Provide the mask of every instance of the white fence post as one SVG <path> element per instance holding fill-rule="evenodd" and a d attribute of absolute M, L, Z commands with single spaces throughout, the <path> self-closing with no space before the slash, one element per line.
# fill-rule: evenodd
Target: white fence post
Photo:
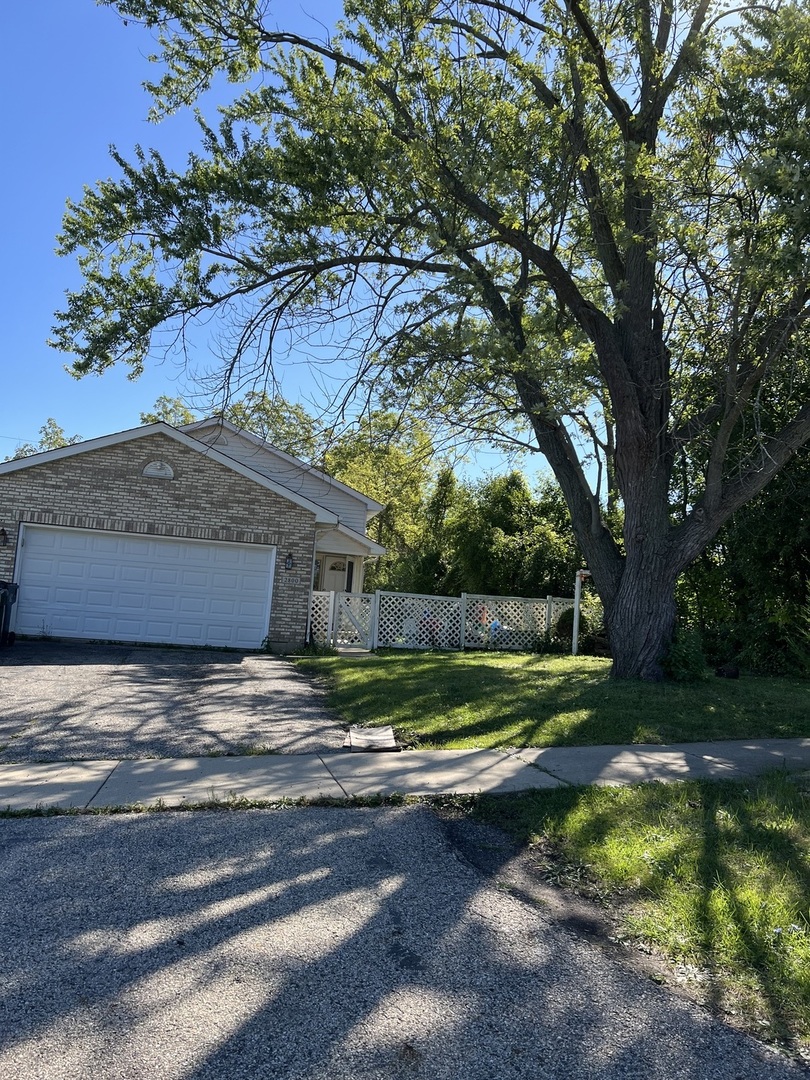
<path fill-rule="evenodd" d="M 327 626 L 328 626 L 327 637 L 327 642 L 330 646 L 335 647 L 337 643 L 336 610 L 336 595 L 335 591 L 330 591 L 329 598 L 329 606 Z"/>
<path fill-rule="evenodd" d="M 466 640 L 467 599 L 467 594 L 463 592 L 461 595 L 460 614 L 460 647 L 462 650 L 465 648 Z"/>
<path fill-rule="evenodd" d="M 546 609 L 545 630 L 546 634 L 551 635 L 553 617 L 554 599 L 553 595 L 548 595 L 546 599 Z"/>
<path fill-rule="evenodd" d="M 370 641 L 370 648 L 375 651 L 378 647 L 379 635 L 379 623 L 380 601 L 381 593 L 379 589 L 375 591 L 371 614 Z"/>

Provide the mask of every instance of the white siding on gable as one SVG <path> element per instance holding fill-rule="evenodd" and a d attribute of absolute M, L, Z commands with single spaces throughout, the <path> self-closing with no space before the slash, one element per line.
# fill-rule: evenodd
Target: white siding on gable
<path fill-rule="evenodd" d="M 342 524 L 361 534 L 365 535 L 368 516 L 368 506 L 363 500 L 342 489 L 322 474 L 308 469 L 304 463 L 296 464 L 288 461 L 269 447 L 257 447 L 248 440 L 230 431 L 223 433 L 216 427 L 192 431 L 193 437 L 213 446 L 221 453 L 226 455 L 297 494 L 337 514 Z"/>
<path fill-rule="evenodd" d="M 316 546 L 317 553 L 338 551 L 345 554 L 366 555 L 369 549 L 359 541 L 336 530 L 319 531 Z"/>

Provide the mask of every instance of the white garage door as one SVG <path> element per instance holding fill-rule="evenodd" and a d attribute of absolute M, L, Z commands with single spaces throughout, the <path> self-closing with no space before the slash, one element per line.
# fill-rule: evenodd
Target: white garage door
<path fill-rule="evenodd" d="M 18 634 L 120 641 L 135 641 L 244 648 L 258 648 L 268 631 L 275 549 L 263 546 L 191 541 L 79 530 L 26 526 L 24 533 L 14 627 Z"/>

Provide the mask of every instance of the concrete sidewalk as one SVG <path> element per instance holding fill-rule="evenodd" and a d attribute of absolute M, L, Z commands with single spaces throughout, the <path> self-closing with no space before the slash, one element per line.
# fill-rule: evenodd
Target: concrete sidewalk
<path fill-rule="evenodd" d="M 173 807 L 214 800 L 242 799 L 270 801 L 402 794 L 420 796 L 446 794 L 497 793 L 575 785 L 625 785 L 653 781 L 665 782 L 698 778 L 725 779 L 758 774 L 776 767 L 795 772 L 810 768 L 810 738 L 781 740 L 746 740 L 706 743 L 488 750 L 410 751 L 399 753 L 340 753 L 9 764 L 0 765 L 0 809 L 22 810 L 38 808 L 98 808 L 158 804 Z"/>

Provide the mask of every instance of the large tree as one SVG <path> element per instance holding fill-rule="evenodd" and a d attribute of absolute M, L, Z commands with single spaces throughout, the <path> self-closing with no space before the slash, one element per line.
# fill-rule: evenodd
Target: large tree
<path fill-rule="evenodd" d="M 178 173 L 156 153 L 138 149 L 132 162 L 114 152 L 120 176 L 100 183 L 67 211 L 61 249 L 80 252 L 85 282 L 60 315 L 56 343 L 74 354 L 75 373 L 97 372 L 121 360 L 139 371 L 158 333 L 220 311 L 231 329 L 223 386 L 270 363 L 279 332 L 355 348 L 358 387 L 373 387 L 385 404 L 402 400 L 425 407 L 437 422 L 465 427 L 482 437 L 530 445 L 544 454 L 564 492 L 578 541 L 603 601 L 616 676 L 656 678 L 675 623 L 674 582 L 735 511 L 753 498 L 810 437 L 807 318 L 810 313 L 810 141 L 808 135 L 810 16 L 806 2 L 765 4 L 725 19 L 723 3 L 705 0 L 347 0 L 345 22 L 325 41 L 282 30 L 262 0 L 106 0 L 127 19 L 140 20 L 158 33 L 163 74 L 152 88 L 157 114 L 192 104 L 222 71 L 239 89 L 215 129 L 201 121 L 204 148 Z"/>

